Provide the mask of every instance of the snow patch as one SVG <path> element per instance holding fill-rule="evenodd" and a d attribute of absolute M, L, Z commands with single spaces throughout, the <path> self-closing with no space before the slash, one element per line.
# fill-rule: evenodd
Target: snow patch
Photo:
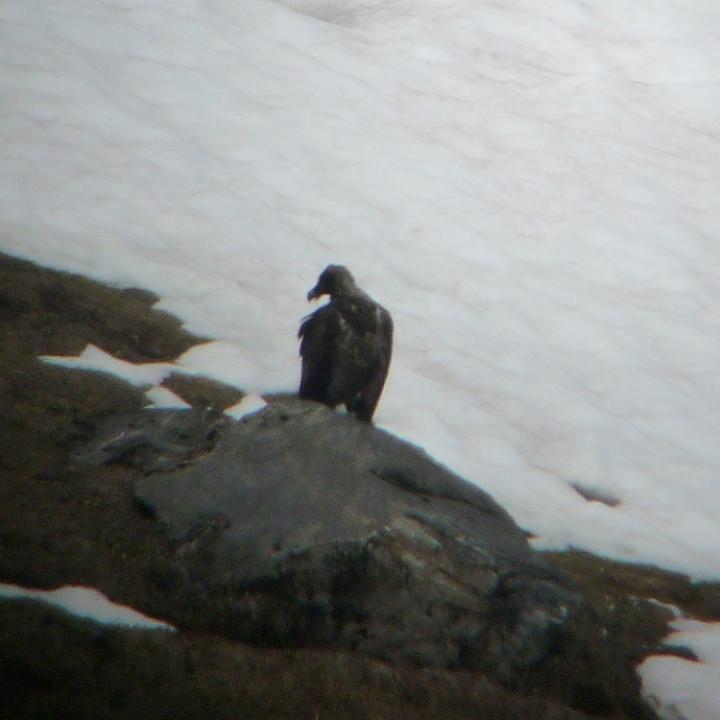
<path fill-rule="evenodd" d="M 64 586 L 51 591 L 29 589 L 13 584 L 0 583 L 0 599 L 28 599 L 53 605 L 75 616 L 95 621 L 102 624 L 123 626 L 146 629 L 159 629 L 175 631 L 173 626 L 160 620 L 149 617 L 125 605 L 112 602 L 107 596 L 93 588 L 80 586 Z"/>
<path fill-rule="evenodd" d="M 642 680 L 642 693 L 664 720 L 719 720 L 720 711 L 720 623 L 707 623 L 686 619 L 679 619 L 670 624 L 675 630 L 665 641 L 665 645 L 684 646 L 693 651 L 700 661 L 696 662 L 670 656 L 650 656 L 637 668 Z"/>
<path fill-rule="evenodd" d="M 66 368 L 100 372 L 112 375 L 135 386 L 155 386 L 160 384 L 165 378 L 171 374 L 174 368 L 171 363 L 152 363 L 134 364 L 124 360 L 116 358 L 92 344 L 88 344 L 79 356 L 40 356 L 41 361 Z"/>
<path fill-rule="evenodd" d="M 259 411 L 267 405 L 266 401 L 258 395 L 251 394 L 243 397 L 240 402 L 226 409 L 224 413 L 237 420 Z"/>
<path fill-rule="evenodd" d="M 147 408 L 162 409 L 186 409 L 192 406 L 169 389 L 162 386 L 154 386 L 145 392 L 146 398 L 150 401 L 150 405 L 146 406 Z"/>

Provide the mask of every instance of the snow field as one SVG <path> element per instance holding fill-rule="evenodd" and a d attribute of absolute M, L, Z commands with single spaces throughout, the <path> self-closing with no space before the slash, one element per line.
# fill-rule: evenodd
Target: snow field
<path fill-rule="evenodd" d="M 395 357 L 376 423 L 426 448 L 434 457 L 490 492 L 543 547 L 575 547 L 622 560 L 653 563 L 703 579 L 720 579 L 720 504 L 718 500 L 720 404 L 720 198 L 720 5 L 711 0 L 556 2 L 441 0 L 288 0 L 201 0 L 35 1 L 9 0 L 0 6 L 0 250 L 121 285 L 139 285 L 160 294 L 159 307 L 179 316 L 191 331 L 217 340 L 190 351 L 177 363 L 258 394 L 296 388 L 299 370 L 295 332 L 308 307 L 304 295 L 328 262 L 345 262 L 368 292 L 392 312 L 396 327 Z M 620 500 L 615 508 L 581 497 L 571 483 Z"/>

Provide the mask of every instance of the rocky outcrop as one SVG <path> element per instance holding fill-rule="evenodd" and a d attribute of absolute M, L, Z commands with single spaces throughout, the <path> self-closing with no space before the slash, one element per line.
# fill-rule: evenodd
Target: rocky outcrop
<path fill-rule="evenodd" d="M 108 426 L 113 432 L 95 441 L 83 455 L 84 462 L 119 459 L 118 438 L 131 438 L 133 464 L 150 473 L 136 483 L 135 496 L 140 506 L 164 523 L 172 537 L 184 592 L 199 598 L 211 597 L 224 634 L 262 644 L 324 646 L 356 650 L 371 656 L 425 666 L 480 668 L 505 681 L 541 662 L 552 649 L 557 632 L 581 601 L 569 580 L 530 551 L 523 533 L 489 496 L 434 462 L 422 451 L 375 428 L 312 403 L 283 400 L 239 422 L 218 423 L 193 411 L 156 411 L 131 421 L 132 428 L 123 434 L 117 419 Z M 168 453 L 186 464 L 169 471 L 156 472 L 181 463 L 167 461 Z M 208 433 L 220 436 L 214 448 L 208 451 Z M 193 428 L 180 443 L 177 428 Z M 195 438 L 200 447 L 192 451 L 190 438 Z M 111 440 L 112 454 L 102 449 Z"/>

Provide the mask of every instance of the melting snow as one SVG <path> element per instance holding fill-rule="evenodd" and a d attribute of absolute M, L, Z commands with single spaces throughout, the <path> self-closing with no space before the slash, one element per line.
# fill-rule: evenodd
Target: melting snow
<path fill-rule="evenodd" d="M 92 344 L 89 344 L 79 356 L 74 357 L 48 356 L 40 356 L 43 361 L 71 369 L 78 369 L 95 371 L 110 374 L 136 386 L 157 385 L 173 371 L 173 366 L 169 363 L 156 363 L 134 364 L 114 357 Z"/>
<path fill-rule="evenodd" d="M 168 409 L 182 409 L 191 407 L 192 406 L 166 387 L 155 386 L 146 391 L 145 396 L 150 402 L 149 408 Z"/>
<path fill-rule="evenodd" d="M 267 404 L 263 398 L 254 394 L 250 394 L 245 396 L 244 396 L 240 402 L 226 409 L 225 413 L 237 420 L 260 410 L 267 405 Z"/>
<path fill-rule="evenodd" d="M 105 624 L 151 629 L 175 630 L 172 626 L 164 622 L 147 616 L 127 606 L 112 602 L 103 594 L 93 588 L 78 586 L 65 586 L 52 591 L 34 590 L 11 584 L 0 583 L 0 599 L 28 599 L 47 603 L 60 608 L 73 615 Z"/>
<path fill-rule="evenodd" d="M 642 680 L 642 692 L 662 717 L 668 720 L 718 720 L 720 716 L 720 693 L 717 686 L 720 681 L 720 623 L 705 623 L 681 618 L 671 624 L 677 630 L 666 639 L 665 644 L 687 647 L 693 651 L 700 661 L 694 662 L 671 656 L 654 656 L 646 659 L 639 669 Z"/>

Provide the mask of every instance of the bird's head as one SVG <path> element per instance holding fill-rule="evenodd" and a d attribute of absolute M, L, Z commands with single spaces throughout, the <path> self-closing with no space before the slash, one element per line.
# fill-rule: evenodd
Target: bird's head
<path fill-rule="evenodd" d="M 326 294 L 332 297 L 350 293 L 356 289 L 355 281 L 353 276 L 347 268 L 341 265 L 329 265 L 320 275 L 316 284 L 308 293 L 307 298 L 310 300 L 316 299 Z"/>

